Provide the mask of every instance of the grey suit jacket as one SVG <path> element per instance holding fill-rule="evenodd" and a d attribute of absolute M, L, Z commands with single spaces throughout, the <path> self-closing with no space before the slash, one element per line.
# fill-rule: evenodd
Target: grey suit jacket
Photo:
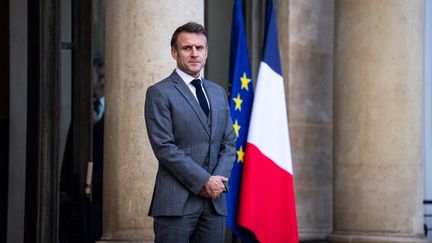
<path fill-rule="evenodd" d="M 175 71 L 168 77 L 147 89 L 145 104 L 145 118 L 148 136 L 154 153 L 159 163 L 152 200 L 149 212 L 149 216 L 180 216 L 197 212 L 202 205 L 202 200 L 208 200 L 201 197 L 198 194 L 211 175 L 218 175 L 229 177 L 232 166 L 235 159 L 235 142 L 236 138 L 229 113 L 229 107 L 224 88 L 208 80 L 202 80 L 210 105 L 210 113 L 209 118 L 205 115 L 193 93 Z M 225 194 L 219 198 L 212 201 L 216 212 L 221 215 L 226 215 Z"/>

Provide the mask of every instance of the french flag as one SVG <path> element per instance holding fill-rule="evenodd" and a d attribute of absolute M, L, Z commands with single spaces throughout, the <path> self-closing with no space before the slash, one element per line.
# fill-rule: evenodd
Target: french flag
<path fill-rule="evenodd" d="M 298 242 L 298 234 L 295 204 L 293 176 L 293 172 L 286 106 L 284 83 L 281 70 L 275 10 L 274 11 L 272 0 L 267 0 L 266 11 L 266 28 L 263 58 L 260 64 L 251 115 L 245 153 L 239 208 L 238 223 L 253 232 L 258 241 L 264 243 L 285 243 Z"/>

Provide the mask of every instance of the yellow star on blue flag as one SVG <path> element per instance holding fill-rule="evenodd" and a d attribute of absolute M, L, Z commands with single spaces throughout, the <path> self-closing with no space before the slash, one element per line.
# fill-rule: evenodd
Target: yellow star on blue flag
<path fill-rule="evenodd" d="M 238 94 L 236 98 L 233 98 L 233 100 L 235 103 L 235 108 L 233 109 L 241 111 L 241 105 L 243 101 L 240 96 L 240 94 Z"/>

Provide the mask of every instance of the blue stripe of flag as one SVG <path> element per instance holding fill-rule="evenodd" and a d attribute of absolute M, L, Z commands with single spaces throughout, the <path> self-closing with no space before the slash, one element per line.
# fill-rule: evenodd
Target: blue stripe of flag
<path fill-rule="evenodd" d="M 235 0 L 233 12 L 231 35 L 230 58 L 229 74 L 230 86 L 230 112 L 233 124 L 236 120 L 240 128 L 236 144 L 236 150 L 245 149 L 253 98 L 253 85 L 248 53 L 244 24 L 242 9 L 242 0 Z M 237 155 L 233 166 L 229 182 L 229 190 L 226 196 L 228 213 L 227 220 L 227 226 L 231 228 L 234 233 L 244 242 L 252 242 L 250 235 L 237 225 L 237 215 L 239 202 L 242 171 L 243 167 L 243 163 L 238 161 Z M 241 111 L 237 109 L 234 99 L 238 97 L 242 98 Z M 251 80 L 248 85 L 246 90 L 241 81 L 242 76 Z"/>
<path fill-rule="evenodd" d="M 263 62 L 267 63 L 273 70 L 282 76 L 279 50 L 278 39 L 278 34 L 277 29 L 275 8 L 273 6 L 273 0 L 266 0 L 266 29 L 264 43 L 263 58 Z"/>

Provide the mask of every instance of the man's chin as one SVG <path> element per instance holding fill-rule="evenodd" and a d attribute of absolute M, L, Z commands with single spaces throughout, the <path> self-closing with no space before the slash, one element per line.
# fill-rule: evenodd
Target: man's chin
<path fill-rule="evenodd" d="M 202 69 L 191 69 L 188 71 L 188 75 L 189 74 L 195 77 L 195 76 L 199 75 L 199 74 L 201 70 Z"/>
<path fill-rule="evenodd" d="M 190 66 L 190 71 L 196 72 L 197 71 L 201 70 L 202 66 L 200 65 L 190 65 L 189 68 Z"/>

